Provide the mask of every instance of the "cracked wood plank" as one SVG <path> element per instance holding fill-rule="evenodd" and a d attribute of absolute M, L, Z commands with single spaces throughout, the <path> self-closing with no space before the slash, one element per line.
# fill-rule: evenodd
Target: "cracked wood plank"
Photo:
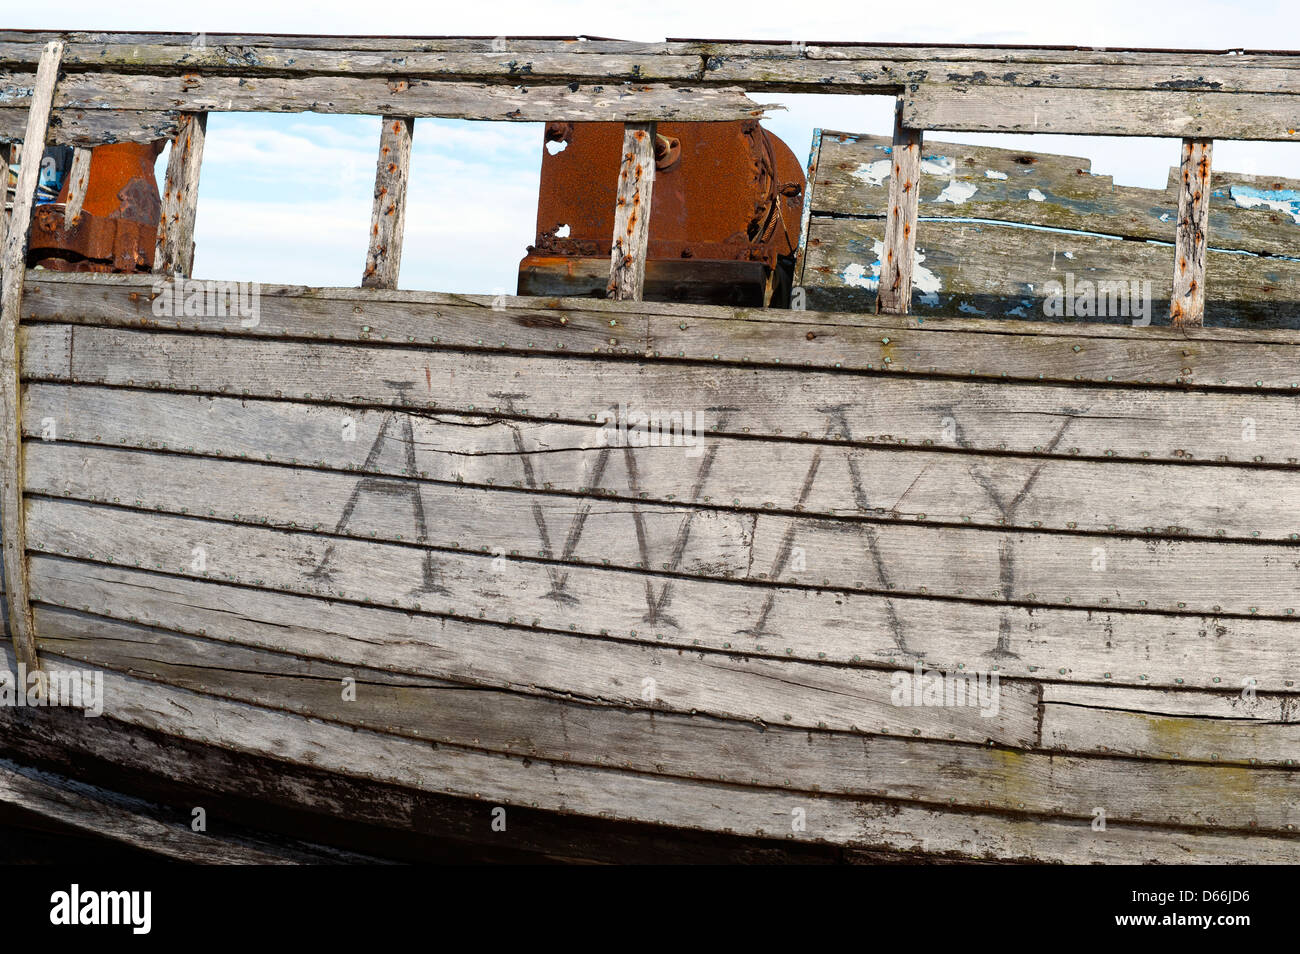
<path fill-rule="evenodd" d="M 922 170 L 920 200 L 921 216 L 944 219 L 982 219 L 1172 243 L 1178 211 L 1179 166 L 1171 167 L 1169 183 L 1163 190 L 1115 184 L 1110 176 L 1093 173 L 1089 158 L 927 140 Z M 1289 195 L 1300 190 L 1300 180 L 1275 176 L 1238 174 L 1214 169 L 1215 186 L 1209 192 L 1209 230 L 1216 248 L 1293 257 L 1300 237 L 1300 221 L 1285 212 Z M 805 209 L 810 216 L 884 217 L 888 197 L 890 138 L 824 130 L 821 135 L 821 157 Z"/>
<path fill-rule="evenodd" d="M 1212 139 L 1185 139 L 1182 144 L 1177 227 L 1175 234 L 1173 289 L 1170 308 L 1172 324 L 1177 327 L 1204 325 L 1206 292 L 1206 258 L 1208 241 L 1212 153 Z"/>
<path fill-rule="evenodd" d="M 1090 759 L 905 738 L 756 725 L 487 689 L 468 691 L 465 685 L 339 665 L 55 609 L 41 608 L 41 651 L 190 690 L 388 734 L 578 764 L 803 792 L 887 797 L 942 808 L 958 806 L 1091 820 L 1095 805 L 1106 804 L 1108 822 L 1171 822 L 1183 826 L 1287 831 L 1296 822 L 1298 773 L 1261 770 L 1245 773 L 1223 766 Z M 344 701 L 339 688 L 347 678 L 355 681 L 355 699 Z M 1149 690 L 1127 693 L 1141 700 L 1161 694 Z M 1266 739 L 1280 734 L 1260 720 Z"/>
<path fill-rule="evenodd" d="M 28 593 L 25 514 L 22 504 L 23 485 L 21 365 L 23 354 L 18 339 L 27 252 L 41 161 L 64 44 L 53 40 L 44 46 L 34 84 L 24 137 L 24 157 L 20 162 L 12 210 L 8 218 L 0 261 L 0 455 L 0 510 L 7 514 L 2 531 L 9 629 L 18 659 L 31 670 L 39 669 Z"/>
<path fill-rule="evenodd" d="M 162 208 L 154 262 L 154 274 L 186 277 L 192 275 L 195 250 L 194 236 L 201 167 L 206 135 L 207 113 L 185 113 L 180 117 L 177 135 L 172 141 L 162 198 Z"/>
<path fill-rule="evenodd" d="M 394 346 L 362 347 L 291 341 L 280 342 L 84 327 L 53 325 L 23 325 L 24 379 L 277 399 L 323 401 L 343 407 L 378 407 L 596 424 L 611 408 L 609 396 L 615 381 L 628 407 L 704 411 L 715 434 L 928 446 L 1082 457 L 1284 464 L 1300 458 L 1300 437 L 1293 432 L 1294 398 L 1288 394 L 1161 389 L 1158 402 L 1149 390 L 1130 387 L 1063 387 L 886 375 L 873 376 L 870 399 L 844 401 L 844 373 L 770 368 L 758 376 L 752 368 L 717 365 L 704 374 L 689 364 L 548 358 L 542 374 L 537 357 L 477 353 L 463 354 Z"/>
<path fill-rule="evenodd" d="M 654 181 L 655 177 L 656 123 L 626 123 L 624 129 L 624 137 L 619 172 L 611 252 L 610 276 L 607 288 L 607 297 L 619 301 L 639 301 L 643 299 Z"/>
<path fill-rule="evenodd" d="M 83 205 L 91 167 L 91 149 L 86 147 L 75 147 L 72 164 L 68 174 L 68 195 L 65 206 L 64 228 L 74 227 L 78 222 Z"/>
<path fill-rule="evenodd" d="M 903 120 L 909 127 L 940 130 L 1166 137 L 1174 138 L 1300 141 L 1300 99 L 1297 95 L 1206 91 L 1119 90 L 1007 88 L 926 83 L 910 85 L 904 93 Z"/>
<path fill-rule="evenodd" d="M 1039 818 L 1031 825 L 993 813 L 948 812 L 863 798 L 798 797 L 808 823 L 800 830 L 790 831 L 791 793 L 759 788 L 746 788 L 509 756 L 446 745 L 433 748 L 423 742 L 343 727 L 106 672 L 104 699 L 112 717 L 135 725 L 252 754 L 311 765 L 350 776 L 487 800 L 601 817 L 667 824 L 686 829 L 756 833 L 765 836 L 952 856 L 1113 863 L 1163 859 L 1248 860 L 1257 863 L 1295 861 L 1296 839 L 1260 833 L 1193 832 L 1143 825 L 1112 826 L 1105 832 L 1089 833 L 1090 821 Z"/>
<path fill-rule="evenodd" d="M 403 244 L 407 186 L 409 181 L 414 118 L 384 115 L 381 120 L 381 133 L 375 180 L 367 257 L 361 283 L 363 287 L 392 289 L 397 287 Z"/>
<path fill-rule="evenodd" d="M 913 292 L 913 271 L 915 266 L 923 132 L 919 129 L 905 127 L 902 120 L 903 105 L 901 99 L 896 104 L 891 157 L 891 172 L 877 297 L 875 303 L 877 312 L 905 315 L 910 312 Z"/>

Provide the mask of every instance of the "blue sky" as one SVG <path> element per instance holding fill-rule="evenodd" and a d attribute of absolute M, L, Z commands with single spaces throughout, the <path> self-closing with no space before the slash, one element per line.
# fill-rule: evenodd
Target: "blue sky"
<path fill-rule="evenodd" d="M 634 7 L 581 0 L 483 2 L 456 6 L 392 0 L 379 9 L 336 0 L 305 4 L 234 0 L 200 10 L 154 0 L 134 0 L 128 8 L 77 0 L 5 11 L 3 24 L 10 28 L 431 35 L 541 35 L 586 34 L 644 40 L 677 37 L 985 43 L 1029 43 L 1180 48 L 1300 49 L 1300 16 L 1292 2 L 1236 2 L 1099 0 L 1088 4 L 935 0 L 900 8 L 838 0 L 811 5 L 763 0 L 733 3 L 669 0 Z M 196 230 L 197 277 L 326 285 L 358 285 L 363 267 L 379 129 L 378 117 L 301 114 L 212 114 L 209 123 Z M 517 265 L 533 235 L 543 130 L 539 124 L 479 123 L 417 119 L 401 287 L 463 292 L 513 292 Z M 1089 157 L 1095 171 L 1127 184 L 1162 188 L 1179 151 L 1176 140 L 1049 136 L 1006 136 L 934 133 L 933 138 Z M 787 107 L 765 123 L 803 159 L 815 127 L 886 135 L 892 126 L 892 101 L 886 97 L 754 96 Z M 1219 143 L 1215 147 L 1216 168 L 1300 178 L 1300 143 Z"/>

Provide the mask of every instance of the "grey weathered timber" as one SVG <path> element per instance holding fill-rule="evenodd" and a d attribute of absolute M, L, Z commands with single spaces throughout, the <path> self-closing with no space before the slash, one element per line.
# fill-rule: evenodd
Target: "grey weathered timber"
<path fill-rule="evenodd" d="M 675 87 L 660 83 L 563 83 L 499 85 L 477 81 L 413 80 L 341 75 L 248 78 L 190 73 L 181 76 L 126 73 L 70 73 L 61 84 L 54 101 L 56 122 L 65 111 L 111 108 L 121 110 L 205 112 L 214 111 L 315 112 L 533 122 L 562 118 L 571 121 L 621 119 L 628 122 L 679 121 L 730 121 L 760 118 L 772 106 L 751 101 L 739 87 Z M 30 74 L 0 74 L 0 86 L 16 89 L 0 111 L 26 109 L 31 101 L 24 84 Z"/>
<path fill-rule="evenodd" d="M 1169 322 L 1165 302 L 1173 299 L 1173 247 L 1092 234 L 1034 230 L 1000 222 L 922 221 L 914 274 L 913 311 L 926 317 L 957 314 L 1065 322 L 1121 324 Z M 1245 255 L 1209 249 L 1206 265 L 1206 325 L 1292 329 L 1300 324 L 1300 263 L 1293 260 Z M 883 223 L 877 219 L 812 217 L 803 280 L 809 307 L 828 310 L 870 310 L 874 304 L 883 257 Z M 1083 298 L 1088 303 L 1063 314 L 1065 301 Z M 1059 301 L 1059 308 L 1049 311 L 1049 298 Z"/>
<path fill-rule="evenodd" d="M 1208 237 L 1209 198 L 1211 187 L 1212 139 L 1185 139 L 1182 144 L 1178 198 L 1178 216 L 1175 234 L 1173 290 L 1170 309 L 1172 325 L 1178 327 L 1203 325 L 1205 308 L 1206 256 Z"/>
<path fill-rule="evenodd" d="M 0 261 L 0 508 L 6 516 L 0 535 L 3 544 L 9 623 L 17 657 L 31 669 L 38 669 L 31 612 L 28 597 L 25 512 L 22 503 L 23 482 L 20 378 L 22 357 L 18 339 L 27 250 L 39 171 L 64 44 L 52 40 L 43 50 L 32 93 L 12 211 L 8 219 Z"/>
<path fill-rule="evenodd" d="M 927 140 L 921 174 L 920 213 L 925 219 L 982 219 L 1172 243 L 1178 210 L 1179 166 L 1171 167 L 1168 187 L 1158 190 L 1115 184 L 1110 176 L 1094 174 L 1088 158 Z M 1240 174 L 1214 169 L 1214 188 L 1208 192 L 1211 247 L 1293 257 L 1300 240 L 1300 223 L 1284 211 L 1289 195 L 1300 189 L 1300 180 L 1274 176 Z M 812 216 L 884 217 L 888 203 L 891 139 L 886 136 L 870 136 L 825 130 L 820 133 L 819 161 L 804 209 Z"/>
<path fill-rule="evenodd" d="M 189 113 L 181 114 L 177 135 L 172 141 L 162 198 L 162 209 L 154 261 L 154 272 L 163 275 L 187 277 L 193 274 L 194 251 L 194 234 L 202 159 L 206 134 L 207 113 Z"/>
<path fill-rule="evenodd" d="M 1067 388 L 885 374 L 871 377 L 871 401 L 842 402 L 847 377 L 842 373 L 771 368 L 758 377 L 751 368 L 718 365 L 702 376 L 694 365 L 548 358 L 544 374 L 536 365 L 542 358 L 504 354 L 434 352 L 407 346 L 362 347 L 291 341 L 280 342 L 88 327 L 23 325 L 24 378 L 234 396 L 330 402 L 339 405 L 492 415 L 592 424 L 616 413 L 620 400 L 633 409 L 704 411 L 711 433 L 1005 451 L 1061 456 L 1291 464 L 1300 457 L 1300 438 L 1291 426 L 1296 399 L 1291 394 L 1162 389 L 1156 401 L 1149 390 L 1108 386 Z"/>
<path fill-rule="evenodd" d="M 414 119 L 409 117 L 383 116 L 381 122 L 381 131 L 366 263 L 361 282 L 362 287 L 396 289 L 400 267 L 406 208 L 406 194 L 410 173 L 410 164 Z"/>
<path fill-rule="evenodd" d="M 625 504 L 584 505 L 580 511 L 591 527 L 578 543 L 557 552 L 539 541 L 529 520 L 567 527 L 517 495 L 494 491 L 423 491 L 381 486 L 363 498 L 367 483 L 320 474 L 316 482 L 355 486 L 359 497 L 324 498 L 325 520 L 297 533 L 251 533 L 219 525 L 176 524 L 177 529 L 199 539 L 188 547 L 222 548 L 224 572 L 233 573 L 229 555 L 236 539 L 264 550 L 265 564 L 227 577 L 248 581 L 276 578 L 278 588 L 324 595 L 336 592 L 327 584 L 345 548 L 337 536 L 322 540 L 310 533 L 335 523 L 340 534 L 392 540 L 393 573 L 419 572 L 427 593 L 438 593 L 436 560 L 417 547 L 408 553 L 401 544 L 491 553 L 507 565 L 510 557 L 661 571 L 700 577 L 1002 601 L 1017 603 L 1286 618 L 1296 613 L 1300 591 L 1288 574 L 1291 545 L 1249 545 L 1166 538 L 1153 542 L 1142 538 L 990 531 L 978 528 L 914 526 L 898 523 L 841 526 L 797 517 L 766 515 L 739 521 L 713 511 L 637 508 L 629 515 Z M 172 554 L 163 565 L 173 572 L 190 564 L 176 561 L 176 543 L 151 541 L 146 526 L 158 520 L 138 513 L 31 502 L 28 548 L 90 556 L 107 548 L 117 562 L 133 560 L 113 535 L 138 539 L 138 560 L 161 562 L 160 553 Z M 467 513 L 456 522 L 426 521 L 444 501 L 464 502 Z M 409 512 L 374 514 L 375 509 L 399 494 Z M 241 522 L 272 522 L 270 513 L 240 513 Z M 418 588 L 402 605 L 420 603 Z M 299 523 L 283 516 L 277 523 Z"/>
<path fill-rule="evenodd" d="M 938 45 L 759 43 L 695 40 L 649 43 L 581 38 L 463 38 L 287 37 L 271 35 L 205 34 L 171 34 L 47 33 L 10 31 L 0 37 L 0 66 L 32 69 L 42 41 L 55 36 L 70 44 L 65 58 L 71 71 L 224 72 L 246 75 L 342 74 L 435 77 L 481 77 L 500 81 L 536 77 L 561 81 L 687 81 L 744 85 L 767 91 L 822 92 L 894 92 L 909 83 L 923 81 L 1000 86 L 1160 89 L 1237 89 L 1261 92 L 1297 92 L 1296 54 L 1242 51 L 1168 51 Z"/>
<path fill-rule="evenodd" d="M 344 852 L 320 850 L 301 845 L 277 844 L 243 837 L 223 838 L 204 832 L 194 832 L 185 821 L 167 815 L 163 808 L 49 772 L 19 765 L 7 759 L 0 759 L 0 802 L 77 830 L 173 861 L 196 864 L 314 864 L 364 861 L 368 859 Z"/>
<path fill-rule="evenodd" d="M 174 110 L 128 110 L 96 108 L 62 109 L 53 113 L 47 138 L 50 143 L 78 146 L 90 146 L 120 142 L 149 142 L 173 137 L 177 133 L 180 114 Z M 26 110 L 20 109 L 0 108 L 0 141 L 21 140 L 25 131 Z"/>
<path fill-rule="evenodd" d="M 0 142 L 0 243 L 7 234 L 10 216 L 10 211 L 13 200 L 11 196 L 9 185 L 10 167 L 18 162 L 21 156 L 21 143 Z"/>
<path fill-rule="evenodd" d="M 421 554 L 384 545 L 375 550 L 346 539 L 308 550 L 304 537 L 288 541 L 315 568 L 330 545 L 332 558 L 381 556 L 392 563 L 372 587 L 361 565 L 326 564 L 330 579 L 302 587 L 311 596 L 259 589 L 293 584 L 290 574 L 276 580 L 249 575 L 232 584 L 229 566 L 205 579 L 120 568 L 141 559 L 115 543 L 97 537 L 76 554 L 104 565 L 33 556 L 33 587 L 38 599 L 199 635 L 212 633 L 237 642 L 360 665 L 431 674 L 422 647 L 434 617 L 467 618 L 512 629 L 521 638 L 533 628 L 658 644 L 694 652 L 746 653 L 755 657 L 895 669 L 919 661 L 942 670 L 985 669 L 994 664 L 1006 678 L 1127 685 L 1222 689 L 1253 678 L 1260 691 L 1294 692 L 1293 622 L 1216 614 L 1159 616 L 1136 610 L 1028 606 L 966 599 L 936 600 L 927 595 L 863 593 L 825 588 L 789 587 L 758 588 L 738 581 L 646 577 L 602 565 L 553 567 L 516 557 L 441 551 L 429 562 Z M 239 543 L 264 547 L 275 535 L 250 529 L 235 536 Z M 441 590 L 421 595 L 427 563 L 433 562 Z M 144 522 L 163 533 L 197 527 L 161 518 Z M 176 558 L 194 560 L 193 547 Z M 474 670 L 455 670 L 468 679 Z"/>
<path fill-rule="evenodd" d="M 1255 681 L 1253 675 L 1245 675 L 1219 693 L 1140 692 L 1111 686 L 1056 685 L 1044 686 L 1042 743 L 1046 748 L 1093 753 L 1105 756 L 1136 756 L 1159 759 L 1295 767 L 1300 738 L 1293 697 L 1246 694 Z"/>
<path fill-rule="evenodd" d="M 57 609 L 41 609 L 42 651 L 191 690 L 352 726 L 455 745 L 472 740 L 475 748 L 566 762 L 746 785 L 768 785 L 793 791 L 890 797 L 943 808 L 955 805 L 1088 819 L 1104 801 L 1110 823 L 1153 821 L 1193 826 L 1287 831 L 1296 820 L 1294 804 L 1300 773 L 1261 770 L 1245 773 L 1217 764 L 1174 764 L 1169 760 L 1134 763 L 992 749 L 950 742 L 740 724 L 673 713 L 657 713 L 486 689 L 467 693 L 463 684 L 350 667 L 202 639 Z M 1295 747 L 1300 723 L 1272 724 L 1269 720 L 1281 706 L 1271 698 L 1237 707 L 1237 720 L 1259 730 L 1249 734 Z M 1191 723 L 1186 732 L 1194 737 L 1201 722 L 1207 723 L 1208 740 L 1223 741 L 1212 716 Z M 356 700 L 343 702 L 338 687 L 347 677 L 356 680 Z M 1133 690 L 1124 701 L 1137 706 L 1158 693 Z M 1224 799 L 1223 790 L 1236 786 L 1240 798 Z"/>
<path fill-rule="evenodd" d="M 261 285 L 255 325 L 241 309 L 251 308 L 234 283 L 203 283 L 203 291 L 225 292 L 223 314 L 189 317 L 177 304 L 201 286 L 168 284 L 156 289 L 151 278 L 131 276 L 64 276 L 54 279 L 32 270 L 24 290 L 23 321 L 65 321 L 77 324 L 201 331 L 225 335 L 363 342 L 417 342 L 432 349 L 503 350 L 533 354 L 590 354 L 715 363 L 723 356 L 732 363 L 881 371 L 901 375 L 953 375 L 1010 380 L 1192 385 L 1213 389 L 1300 388 L 1292 352 L 1300 333 L 1285 329 L 1172 329 L 1168 327 L 994 319 L 927 317 L 921 320 L 887 316 L 699 306 L 634 305 L 581 299 L 566 300 L 350 290 Z M 807 289 L 814 296 L 833 292 L 816 285 Z"/>
<path fill-rule="evenodd" d="M 884 255 L 881 264 L 880 283 L 876 301 L 876 311 L 906 315 L 910 310 L 912 296 L 921 170 L 922 131 L 906 127 L 902 123 L 902 101 L 896 104 L 891 157 L 891 170 L 884 236 Z"/>
<path fill-rule="evenodd" d="M 68 196 L 65 204 L 64 221 L 65 227 L 72 227 L 78 223 L 84 201 L 91 168 L 91 148 L 75 146 L 72 165 L 68 173 Z"/>
<path fill-rule="evenodd" d="M 195 475 L 191 497 L 200 491 L 207 463 L 181 455 L 249 460 L 376 477 L 418 477 L 435 483 L 554 492 L 586 500 L 620 500 L 724 506 L 741 514 L 779 511 L 881 521 L 1247 541 L 1289 541 L 1300 526 L 1279 515 L 1279 502 L 1300 496 L 1300 476 L 1291 470 L 1212 465 L 1191 469 L 1171 463 L 1024 457 L 952 450 L 708 436 L 694 458 L 678 445 L 609 448 L 596 428 L 574 424 L 480 419 L 452 414 L 399 416 L 382 410 L 338 410 L 309 404 L 154 393 L 124 389 L 36 384 L 28 386 L 24 408 L 24 437 L 28 442 L 28 487 L 38 466 L 46 481 L 74 480 L 82 496 L 94 493 L 78 466 L 125 466 L 134 456 L 41 441 L 47 422 L 61 440 L 124 449 L 166 449 L 175 470 L 170 483 Z M 317 479 L 289 471 L 282 481 Z M 164 509 L 176 509 L 182 502 L 159 500 Z M 222 499 L 229 514 L 241 509 Z"/>
<path fill-rule="evenodd" d="M 927 83 L 910 85 L 904 94 L 903 122 L 910 127 L 954 131 L 1010 132 L 1167 137 L 1178 138 L 1300 141 L 1300 97 L 1290 94 L 1124 90 L 1005 88 Z"/>
<path fill-rule="evenodd" d="M 643 299 L 655 170 L 656 123 L 626 123 L 622 153 L 620 161 L 611 253 L 610 277 L 606 297 L 621 301 L 639 301 Z"/>
<path fill-rule="evenodd" d="M 105 705 L 114 718 L 188 739 L 216 742 L 228 748 L 316 766 L 348 775 L 425 789 L 434 788 L 496 804 L 516 804 L 603 817 L 673 825 L 680 828 L 753 833 L 767 836 L 968 857 L 1071 862 L 1161 862 L 1173 857 L 1201 861 L 1295 862 L 1298 844 L 1292 836 L 1191 831 L 1148 825 L 1112 825 L 1103 832 L 1090 832 L 1090 821 L 1035 817 L 1033 824 L 995 813 L 938 811 L 923 806 L 734 786 L 561 763 L 445 745 L 432 748 L 424 742 L 335 725 L 108 672 L 105 676 Z M 790 820 L 793 808 L 802 809 L 807 825 L 792 826 Z M 75 670 L 79 663 L 60 661 Z"/>

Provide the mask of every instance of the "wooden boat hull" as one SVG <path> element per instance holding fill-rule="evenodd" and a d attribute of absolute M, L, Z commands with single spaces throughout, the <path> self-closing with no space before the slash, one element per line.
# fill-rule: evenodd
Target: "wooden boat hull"
<path fill-rule="evenodd" d="M 840 859 L 860 851 L 946 859 L 1083 862 L 1295 861 L 1294 539 L 1284 503 L 1295 492 L 1291 331 L 1220 332 L 862 316 L 550 299 L 494 299 L 371 290 L 261 288 L 259 319 L 160 314 L 148 281 L 30 274 L 23 302 L 24 489 L 37 646 L 47 670 L 102 672 L 104 719 L 36 709 L 4 714 L 41 742 L 12 747 L 50 760 L 57 736 L 99 738 L 123 774 L 228 757 L 252 765 L 279 807 L 350 816 L 352 785 L 395 793 L 373 823 L 418 832 L 421 799 L 450 799 L 505 848 L 545 816 L 551 835 L 521 847 L 560 856 L 567 821 L 575 854 L 617 860 L 593 847 L 592 825 L 620 823 L 746 852 Z M 617 423 L 639 410 L 707 422 L 695 441 L 642 442 Z M 997 694 L 962 703 L 909 690 L 968 673 Z M 226 753 L 171 763 L 171 748 Z M 336 794 L 322 797 L 298 781 L 306 771 Z M 1268 439 L 1243 441 L 1243 419 Z"/>

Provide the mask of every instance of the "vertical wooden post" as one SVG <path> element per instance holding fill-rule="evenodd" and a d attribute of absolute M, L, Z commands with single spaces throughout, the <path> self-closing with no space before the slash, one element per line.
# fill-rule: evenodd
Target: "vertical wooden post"
<path fill-rule="evenodd" d="M 192 277 L 195 250 L 194 233 L 200 174 L 206 131 L 207 113 L 185 113 L 180 116 L 178 132 L 171 146 L 162 201 L 162 212 L 154 260 L 154 273 L 171 276 Z"/>
<path fill-rule="evenodd" d="M 8 232 L 9 212 L 11 200 L 9 190 L 9 168 L 20 160 L 22 146 L 18 143 L 0 143 L 0 193 L 0 247 L 1 249 Z"/>
<path fill-rule="evenodd" d="M 651 206 L 655 171 L 656 123 L 625 123 L 622 159 L 620 165 L 612 246 L 610 279 L 607 288 L 607 297 L 616 300 L 643 301 Z"/>
<path fill-rule="evenodd" d="M 901 96 L 897 102 L 892 147 L 892 164 L 884 242 L 884 252 L 875 307 L 878 313 L 908 314 L 911 306 L 912 281 L 920 189 L 922 130 L 905 128 L 902 123 L 903 102 Z"/>
<path fill-rule="evenodd" d="M 24 138 L 24 146 L 13 205 L 0 259 L 0 444 L 0 535 L 3 539 L 4 569 L 10 629 L 18 661 L 34 671 L 39 668 L 29 596 L 25 517 L 23 497 L 22 421 L 18 332 L 27 251 L 39 173 L 64 44 L 54 40 L 44 47 L 37 70 Z"/>
<path fill-rule="evenodd" d="M 67 200 L 65 204 L 64 227 L 69 228 L 74 226 L 82 210 L 86 193 L 86 189 L 89 179 L 92 151 L 89 147 L 75 147 L 72 164 L 68 174 L 69 188 Z"/>
<path fill-rule="evenodd" d="M 369 246 L 362 287 L 396 289 L 401 259 L 414 122 L 413 118 L 384 116 L 382 128 L 375 183 Z"/>
<path fill-rule="evenodd" d="M 1212 152 L 1212 139 L 1183 139 L 1180 171 L 1178 217 L 1175 239 L 1175 263 L 1171 315 L 1173 325 L 1181 327 L 1204 325 L 1205 279 Z"/>

